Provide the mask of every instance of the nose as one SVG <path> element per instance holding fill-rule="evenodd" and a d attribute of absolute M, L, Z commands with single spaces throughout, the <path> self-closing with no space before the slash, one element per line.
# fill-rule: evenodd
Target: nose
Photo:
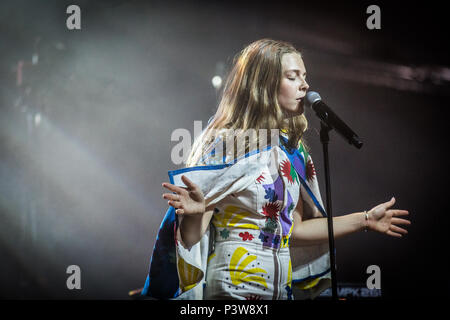
<path fill-rule="evenodd" d="M 306 92 L 307 90 L 308 92 L 309 87 L 308 82 L 307 84 L 306 80 L 303 80 L 301 83 L 300 87 L 300 91 Z"/>

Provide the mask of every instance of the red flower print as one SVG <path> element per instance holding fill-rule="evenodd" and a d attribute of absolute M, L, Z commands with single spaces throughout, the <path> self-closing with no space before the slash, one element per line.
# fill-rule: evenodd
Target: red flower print
<path fill-rule="evenodd" d="M 291 173 L 291 165 L 289 161 L 289 160 L 285 159 L 287 160 L 282 161 L 281 164 L 281 169 L 283 176 L 287 178 L 289 183 L 292 183 L 293 185 L 293 179 L 290 173 Z"/>
<path fill-rule="evenodd" d="M 264 177 L 262 173 L 256 180 L 258 183 L 262 183 L 263 182 L 265 178 Z"/>
<path fill-rule="evenodd" d="M 310 159 L 309 158 L 307 163 L 306 170 L 306 176 L 308 181 L 311 181 L 316 174 L 315 168 L 314 165 Z"/>
<path fill-rule="evenodd" d="M 263 208 L 263 212 L 262 212 L 266 217 L 271 219 L 275 221 L 279 220 L 278 219 L 279 204 L 276 202 L 268 202 L 270 203 L 266 203 Z"/>
<path fill-rule="evenodd" d="M 249 241 L 253 240 L 254 236 L 248 233 L 249 232 L 242 233 L 243 232 L 239 233 L 239 235 L 243 240 L 244 241 L 251 240 Z"/>

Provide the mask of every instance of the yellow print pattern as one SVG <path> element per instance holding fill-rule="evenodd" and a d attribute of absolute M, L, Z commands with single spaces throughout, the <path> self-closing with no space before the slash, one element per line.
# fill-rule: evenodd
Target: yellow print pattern
<path fill-rule="evenodd" d="M 230 205 L 230 206 L 225 207 L 223 211 L 218 213 L 215 213 L 213 219 L 213 226 L 218 227 L 224 228 L 229 227 L 239 228 L 254 229 L 258 230 L 260 228 L 254 224 L 249 223 L 245 223 L 237 224 L 242 220 L 250 215 L 250 212 L 246 211 L 241 208 L 234 206 Z"/>
<path fill-rule="evenodd" d="M 189 290 L 196 286 L 197 284 L 201 279 L 201 273 L 199 269 L 187 263 L 186 263 L 184 259 L 180 258 L 178 261 L 178 270 L 180 282 L 180 287 L 182 290 L 184 292 Z"/>
<path fill-rule="evenodd" d="M 289 246 L 289 240 L 291 236 L 293 230 L 294 224 L 292 223 L 288 234 L 284 236 L 282 236 L 282 240 L 280 244 L 280 248 L 290 247 Z M 291 219 L 292 221 L 292 216 Z"/>
<path fill-rule="evenodd" d="M 292 268 L 291 259 L 289 259 L 288 271 L 287 282 L 287 286 L 292 287 Z"/>
<path fill-rule="evenodd" d="M 247 255 L 248 251 L 242 247 L 238 247 L 234 252 L 231 258 L 229 266 L 230 273 L 230 277 L 233 285 L 238 285 L 245 282 L 255 282 L 260 284 L 268 289 L 266 281 L 262 276 L 255 275 L 258 273 L 263 273 L 267 274 L 266 270 L 259 268 L 253 268 L 245 270 L 250 263 L 258 258 L 254 255 Z M 241 260 L 245 255 L 246 257 L 241 261 Z"/>

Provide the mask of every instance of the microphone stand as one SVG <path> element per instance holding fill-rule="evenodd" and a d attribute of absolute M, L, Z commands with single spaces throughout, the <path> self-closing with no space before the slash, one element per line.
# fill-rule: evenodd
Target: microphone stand
<path fill-rule="evenodd" d="M 320 139 L 323 147 L 324 163 L 325 168 L 326 190 L 327 211 L 328 233 L 329 242 L 330 258 L 331 279 L 332 285 L 332 300 L 337 302 L 338 298 L 337 291 L 336 267 L 335 256 L 334 233 L 333 229 L 332 208 L 331 192 L 330 173 L 328 151 L 329 136 L 329 132 L 333 129 L 322 121 L 321 122 Z"/>
<path fill-rule="evenodd" d="M 311 91 L 307 93 L 306 98 L 308 104 L 315 112 L 317 116 L 321 121 L 320 139 L 323 147 L 326 185 L 327 213 L 328 233 L 330 256 L 330 266 L 332 286 L 332 301 L 338 301 L 337 287 L 335 254 L 334 237 L 333 225 L 332 206 L 331 192 L 330 173 L 328 150 L 329 138 L 329 132 L 334 129 L 346 140 L 360 150 L 363 144 L 355 133 L 329 108 L 322 102 L 319 93 Z"/>

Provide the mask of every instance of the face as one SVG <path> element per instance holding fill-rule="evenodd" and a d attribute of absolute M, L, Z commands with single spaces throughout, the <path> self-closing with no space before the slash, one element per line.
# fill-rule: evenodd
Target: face
<path fill-rule="evenodd" d="M 296 53 L 287 53 L 282 56 L 282 76 L 278 96 L 278 100 L 281 108 L 289 114 L 294 115 L 301 115 L 304 111 L 304 98 L 309 87 L 306 81 L 306 70 L 302 58 Z"/>

